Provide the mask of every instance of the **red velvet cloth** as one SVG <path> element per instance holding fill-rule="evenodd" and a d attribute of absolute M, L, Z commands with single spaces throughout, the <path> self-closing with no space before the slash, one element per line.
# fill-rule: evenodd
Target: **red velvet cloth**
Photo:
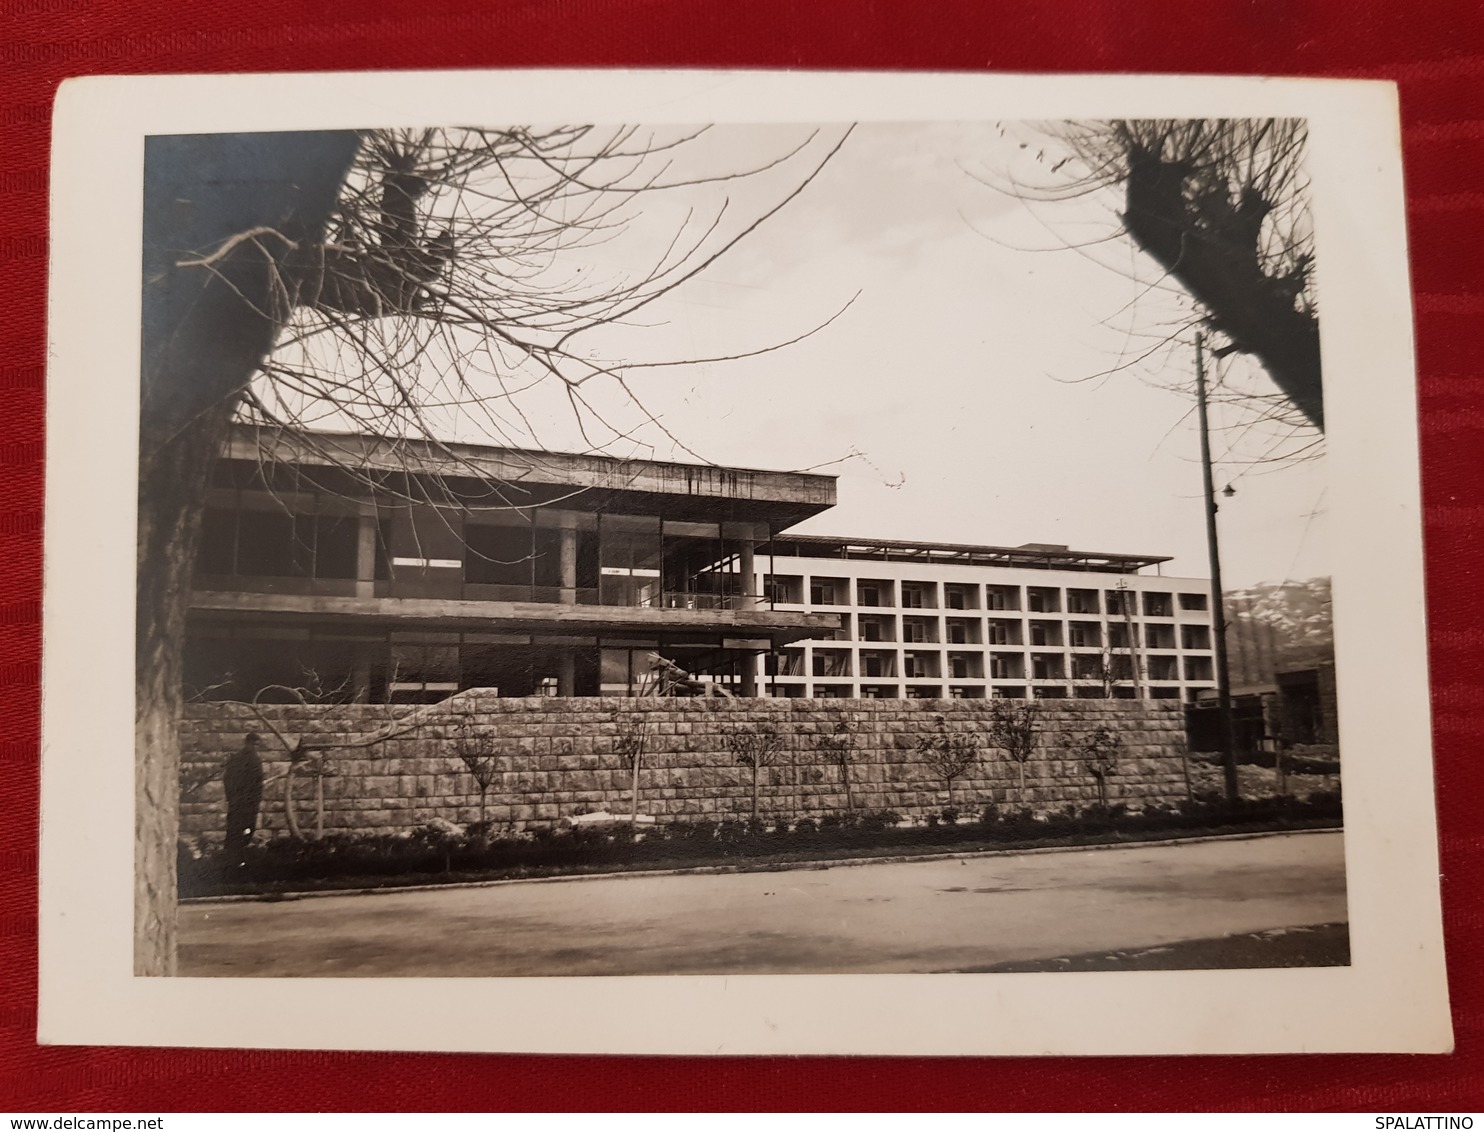
<path fill-rule="evenodd" d="M 202 5 L 121 0 L 7 0 L 0 16 L 0 426 L 0 562 L 0 897 L 0 1111 L 188 1110 L 981 1109 L 1453 1110 L 1484 1107 L 1480 918 L 1484 841 L 1475 830 L 1484 780 L 1477 744 L 1484 732 L 1484 605 L 1479 602 L 1484 420 L 1480 351 L 1484 330 L 1484 10 L 1476 0 L 1013 0 L 753 0 L 742 4 L 682 0 L 418 0 L 254 0 Z M 651 66 L 1282 74 L 1393 79 L 1401 83 L 1418 341 L 1435 720 L 1447 943 L 1458 1052 L 1450 1057 L 1345 1056 L 1152 1059 L 663 1059 L 42 1048 L 34 1044 L 40 596 L 47 172 L 50 99 L 62 78 L 85 74 L 502 66 Z"/>

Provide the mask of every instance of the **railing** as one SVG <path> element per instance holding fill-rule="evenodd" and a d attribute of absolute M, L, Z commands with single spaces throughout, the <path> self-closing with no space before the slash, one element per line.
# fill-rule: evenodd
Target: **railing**
<path fill-rule="evenodd" d="M 634 586 L 625 579 L 623 584 L 594 587 L 469 583 L 456 576 L 429 575 L 377 579 L 371 587 L 375 597 L 553 604 L 701 611 L 764 608 L 758 595 L 665 591 Z M 362 584 L 353 579 L 313 579 L 298 577 L 198 576 L 195 587 L 204 591 L 247 592 L 355 597 Z"/>

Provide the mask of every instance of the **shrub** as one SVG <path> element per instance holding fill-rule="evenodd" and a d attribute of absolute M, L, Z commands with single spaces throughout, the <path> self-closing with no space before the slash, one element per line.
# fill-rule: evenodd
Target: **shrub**
<path fill-rule="evenodd" d="M 859 828 L 866 830 L 882 830 L 899 824 L 901 820 L 901 815 L 894 811 L 887 809 L 865 811 L 859 815 L 858 824 Z"/>

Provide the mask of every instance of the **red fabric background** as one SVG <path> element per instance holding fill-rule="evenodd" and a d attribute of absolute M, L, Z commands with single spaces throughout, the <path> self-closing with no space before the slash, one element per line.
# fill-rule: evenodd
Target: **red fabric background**
<path fill-rule="evenodd" d="M 1484 478 L 1477 452 L 1484 435 L 1484 319 L 1484 10 L 1477 0 L 1205 0 L 1018 0 L 1014 4 L 979 0 L 762 0 L 711 4 L 682 0 L 247 0 L 198 6 L 135 0 L 4 0 L 0 15 L 0 471 L 6 486 L 0 523 L 0 891 L 0 1109 L 28 1111 L 180 1110 L 989 1109 L 1455 1110 L 1484 1107 L 1484 952 L 1479 948 L 1484 841 L 1476 830 L 1484 767 L 1475 748 L 1484 732 L 1484 615 L 1478 602 Z M 1350 1056 L 1069 1060 L 718 1059 L 695 1060 L 42 1048 L 34 1044 L 39 635 L 44 386 L 44 303 L 49 102 L 60 79 L 85 74 L 563 65 L 1257 73 L 1396 79 L 1401 85 L 1419 353 L 1435 721 L 1447 942 L 1458 1052 L 1451 1057 Z"/>

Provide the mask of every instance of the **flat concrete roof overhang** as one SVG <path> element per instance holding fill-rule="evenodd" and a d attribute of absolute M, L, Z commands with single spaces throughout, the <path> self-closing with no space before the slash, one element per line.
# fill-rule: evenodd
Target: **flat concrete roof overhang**
<path fill-rule="evenodd" d="M 847 560 L 1009 567 L 1132 574 L 1145 567 L 1158 565 L 1172 560 L 1170 556 L 1075 551 L 1065 546 L 1033 543 L 1012 547 L 880 539 L 857 539 L 833 536 L 790 534 L 777 539 L 772 549 L 776 557 L 837 558 Z"/>
<path fill-rule="evenodd" d="M 198 591 L 191 596 L 190 613 L 195 618 L 214 620 L 265 617 L 401 629 L 426 629 L 432 631 L 509 631 L 555 635 L 589 636 L 607 634 L 720 633 L 740 638 L 768 638 L 779 644 L 829 634 L 839 627 L 838 614 L 777 611 L 765 608 L 741 610 L 680 610 L 588 605 L 411 598 L 354 597 Z"/>
<path fill-rule="evenodd" d="M 277 468 L 289 470 L 297 483 L 305 471 L 321 471 L 326 478 L 425 477 L 443 483 L 452 503 L 461 497 L 488 496 L 488 484 L 499 484 L 505 505 L 558 506 L 573 510 L 662 515 L 677 519 L 766 523 L 779 531 L 832 507 L 836 501 L 836 477 L 802 472 L 785 472 L 414 440 L 352 434 L 314 433 L 236 425 L 223 453 L 223 459 L 272 475 Z"/>

